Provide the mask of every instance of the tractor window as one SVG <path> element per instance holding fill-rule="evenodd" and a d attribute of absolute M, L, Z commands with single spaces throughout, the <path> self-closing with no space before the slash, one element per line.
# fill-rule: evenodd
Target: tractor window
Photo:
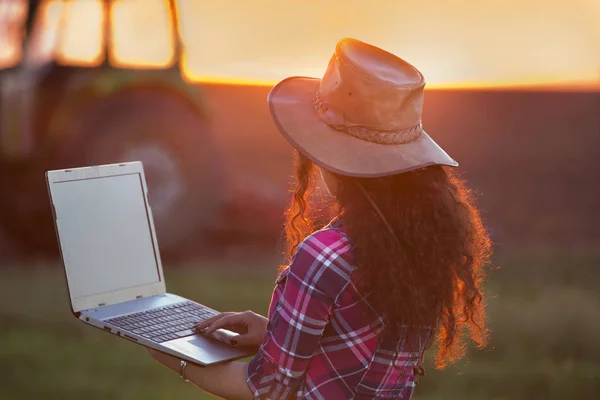
<path fill-rule="evenodd" d="M 61 16 L 63 9 L 63 2 L 55 0 L 46 0 L 39 4 L 32 26 L 24 59 L 26 67 L 35 67 L 42 66 L 52 61 L 56 50 L 57 50 L 58 32 Z"/>
<path fill-rule="evenodd" d="M 164 68 L 173 64 L 175 60 L 175 50 L 174 45 L 175 41 L 171 8 L 168 0 L 113 0 L 111 11 L 111 26 L 112 34 L 111 39 L 110 58 L 111 64 L 119 67 L 134 68 Z"/>
<path fill-rule="evenodd" d="M 26 0 L 5 0 L 0 2 L 0 68 L 5 68 L 13 66 L 19 63 L 22 55 L 22 48 L 24 36 L 24 23 L 27 16 L 27 10 L 28 8 Z"/>
<path fill-rule="evenodd" d="M 104 4 L 102 0 L 88 0 L 86 1 L 62 1 L 62 9 L 60 13 L 58 45 L 56 51 L 56 59 L 58 63 L 65 65 L 92 66 L 101 64 L 104 59 L 104 24 L 106 16 L 106 12 Z"/>

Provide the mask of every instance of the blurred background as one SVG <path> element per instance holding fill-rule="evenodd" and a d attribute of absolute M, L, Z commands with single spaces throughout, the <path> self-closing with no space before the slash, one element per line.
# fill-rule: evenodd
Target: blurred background
<path fill-rule="evenodd" d="M 600 29 L 600 3 L 596 0 L 547 1 L 513 0 L 478 2 L 474 0 L 275 1 L 133 0 L 0 0 L 0 399 L 210 398 L 149 358 L 143 348 L 83 325 L 71 316 L 44 179 L 45 170 L 139 160 L 144 164 L 169 290 L 221 310 L 266 312 L 280 256 L 282 213 L 288 203 L 292 153 L 270 120 L 265 97 L 274 83 L 289 75 L 321 76 L 339 38 L 354 37 L 394 52 L 420 68 L 427 79 L 424 127 L 461 165 L 461 172 L 478 194 L 479 204 L 495 244 L 495 258 L 487 287 L 492 343 L 483 351 L 469 351 L 468 361 L 440 372 L 429 367 L 416 392 L 415 399 L 596 399 L 600 397 Z"/>

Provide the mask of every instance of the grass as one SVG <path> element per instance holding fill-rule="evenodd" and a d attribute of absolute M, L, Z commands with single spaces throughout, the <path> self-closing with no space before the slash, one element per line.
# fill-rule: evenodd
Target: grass
<path fill-rule="evenodd" d="M 490 325 L 493 331 L 491 346 L 483 350 L 470 350 L 466 362 L 439 372 L 429 367 L 414 396 L 416 400 L 453 399 L 499 400 L 504 399 L 596 399 L 600 397 L 600 339 L 600 254 L 542 254 L 528 253 L 499 256 L 496 262 L 503 267 L 493 273 L 488 286 Z M 60 268 L 37 268 L 0 270 L 0 399 L 87 399 L 212 399 L 191 385 L 184 384 L 176 374 L 167 370 L 150 358 L 142 347 L 106 334 L 79 322 L 70 315 L 65 286 Z M 191 298 L 221 310 L 251 310 L 266 313 L 274 279 L 275 262 L 265 268 L 241 269 L 231 265 L 213 266 L 192 266 L 166 270 L 169 291 Z"/>

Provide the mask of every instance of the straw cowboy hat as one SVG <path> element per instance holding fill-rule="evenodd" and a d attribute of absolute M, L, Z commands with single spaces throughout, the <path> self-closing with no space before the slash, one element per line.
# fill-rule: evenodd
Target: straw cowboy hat
<path fill-rule="evenodd" d="M 433 165 L 459 166 L 423 129 L 421 120 L 425 81 L 423 75 L 412 65 L 390 53 L 361 41 L 347 38 L 339 41 L 323 78 L 291 77 L 283 80 L 272 89 L 268 97 L 269 108 L 279 130 L 294 147 L 317 164 L 329 170 L 342 175 L 361 177 L 374 177 L 396 174 Z"/>

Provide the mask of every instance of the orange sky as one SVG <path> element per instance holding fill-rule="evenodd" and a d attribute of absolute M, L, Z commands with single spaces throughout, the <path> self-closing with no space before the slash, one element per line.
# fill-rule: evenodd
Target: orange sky
<path fill-rule="evenodd" d="M 185 63 L 187 75 L 195 80 L 276 81 L 290 75 L 321 76 L 338 39 L 345 37 L 354 37 L 374 44 L 399 55 L 419 68 L 424 74 L 430 86 L 492 86 L 573 83 L 592 85 L 600 84 L 600 0 L 346 0 L 227 0 L 178 0 L 182 17 L 182 32 L 187 49 Z M 112 62 L 124 64 L 143 57 L 163 64 L 172 61 L 167 32 L 168 22 L 164 0 L 116 0 L 114 30 L 116 37 Z M 84 55 L 91 60 L 99 47 L 101 21 L 98 17 L 98 0 L 75 0 L 68 9 L 67 35 L 58 51 L 59 58 L 69 59 L 69 54 Z"/>
<path fill-rule="evenodd" d="M 215 76 L 275 80 L 294 74 L 321 76 L 337 40 L 342 37 L 353 37 L 375 44 L 401 56 L 418 67 L 424 74 L 430 85 L 498 84 L 568 82 L 600 83 L 600 0 L 343 0 L 244 0 L 214 1 L 180 0 L 183 10 L 195 16 L 194 21 L 184 21 L 183 36 L 197 40 L 189 58 L 189 69 L 195 76 Z"/>

